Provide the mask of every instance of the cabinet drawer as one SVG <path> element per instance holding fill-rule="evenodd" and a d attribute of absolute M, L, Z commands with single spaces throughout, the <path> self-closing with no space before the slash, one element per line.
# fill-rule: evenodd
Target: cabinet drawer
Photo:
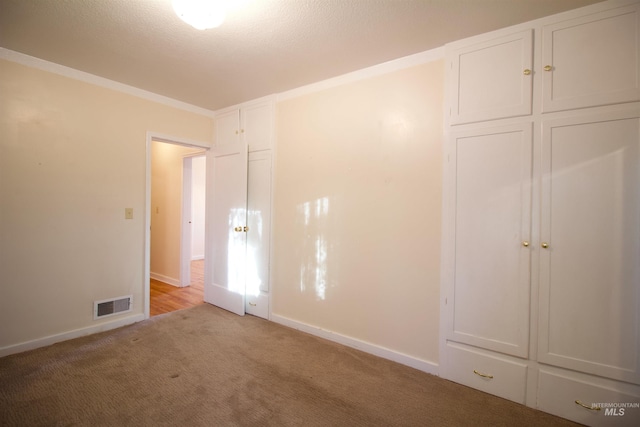
<path fill-rule="evenodd" d="M 447 379 L 507 399 L 524 404 L 526 383 L 527 365 L 514 359 L 504 356 L 465 347 L 449 342 L 447 346 Z"/>
<path fill-rule="evenodd" d="M 539 373 L 537 405 L 540 410 L 590 426 L 640 426 L 640 397 L 622 391 L 604 384 L 598 384 L 593 380 L 563 373 L 549 370 L 542 368 Z M 589 407 L 600 406 L 599 410 L 589 409 L 579 405 L 576 400 Z"/>

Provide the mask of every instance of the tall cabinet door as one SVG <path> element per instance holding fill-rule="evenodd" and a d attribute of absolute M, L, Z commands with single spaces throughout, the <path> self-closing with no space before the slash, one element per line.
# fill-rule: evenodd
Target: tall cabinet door
<path fill-rule="evenodd" d="M 450 116 L 451 124 L 458 124 L 518 116 L 528 115 L 532 113 L 533 53 L 533 43 L 532 30 L 530 29 L 462 48 L 452 52 L 451 75 L 451 111 Z"/>
<path fill-rule="evenodd" d="M 542 204 L 540 254 L 540 312 L 538 356 L 540 362 L 630 382 L 640 383 L 640 267 L 640 113 L 637 106 L 626 111 L 596 115 L 583 115 L 543 122 L 542 165 Z"/>
<path fill-rule="evenodd" d="M 530 283 L 530 231 L 532 160 L 532 132 L 530 123 L 456 133 L 452 136 L 454 147 L 450 161 L 455 165 L 453 212 L 455 216 L 453 257 L 450 276 L 453 282 L 449 289 L 451 323 L 447 339 L 520 357 L 528 356 Z"/>
<path fill-rule="evenodd" d="M 205 280 L 204 297 L 205 301 L 240 315 L 244 315 L 245 309 L 246 240 L 247 224 L 247 166 L 248 154 L 246 144 L 240 142 L 219 147 L 215 146 L 207 156 L 208 167 L 207 180 L 207 240 L 206 259 L 212 259 L 211 268 L 205 271 Z"/>
<path fill-rule="evenodd" d="M 269 292 L 270 270 L 271 194 L 271 150 L 265 150 L 249 153 L 248 177 L 247 234 L 247 266 L 246 289 L 246 313 L 268 319 L 269 307 Z"/>

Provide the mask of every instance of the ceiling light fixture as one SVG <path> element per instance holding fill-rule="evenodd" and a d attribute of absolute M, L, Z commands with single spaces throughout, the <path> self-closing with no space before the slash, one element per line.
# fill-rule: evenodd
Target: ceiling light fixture
<path fill-rule="evenodd" d="M 223 0 L 172 0 L 172 4 L 175 12 L 182 20 L 197 29 L 202 30 L 218 27 L 222 24 L 225 18 L 225 5 Z"/>

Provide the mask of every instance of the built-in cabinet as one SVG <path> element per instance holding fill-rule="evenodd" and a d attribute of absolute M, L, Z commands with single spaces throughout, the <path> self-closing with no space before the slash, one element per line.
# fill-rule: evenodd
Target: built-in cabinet
<path fill-rule="evenodd" d="M 274 108 L 273 99 L 263 99 L 217 112 L 215 118 L 215 142 L 208 158 L 211 179 L 208 183 L 209 214 L 207 218 L 207 242 L 214 259 L 210 269 L 205 271 L 205 301 L 239 314 L 251 314 L 265 318 L 269 318 L 269 295 L 271 227 L 272 167 Z"/>
<path fill-rule="evenodd" d="M 588 425 L 640 425 L 640 38 L 639 3 L 610 1 L 450 44 L 446 47 L 448 115 L 445 166 L 442 291 L 442 375 L 451 380 Z"/>
<path fill-rule="evenodd" d="M 269 101 L 256 101 L 237 107 L 226 109 L 216 114 L 215 121 L 215 144 L 219 145 L 236 144 L 243 140 L 247 144 L 250 152 L 272 149 L 273 133 L 273 102 Z"/>

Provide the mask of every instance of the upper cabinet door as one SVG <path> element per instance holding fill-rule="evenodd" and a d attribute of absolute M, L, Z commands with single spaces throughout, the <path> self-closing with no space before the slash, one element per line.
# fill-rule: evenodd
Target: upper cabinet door
<path fill-rule="evenodd" d="M 461 48 L 450 53 L 452 76 L 451 87 L 452 93 L 451 116 L 451 124 L 459 124 L 532 114 L 532 91 L 533 71 L 532 62 L 533 40 L 532 34 L 533 30 L 529 29 L 474 45 Z"/>
<path fill-rule="evenodd" d="M 215 121 L 215 145 L 219 146 L 236 143 L 240 140 L 240 109 L 235 109 L 216 116 Z"/>
<path fill-rule="evenodd" d="M 273 104 L 269 102 L 266 103 L 262 102 L 261 103 L 251 104 L 242 108 L 242 124 L 240 132 L 247 143 L 249 147 L 250 152 L 268 149 L 271 149 L 271 144 L 273 124 Z"/>
<path fill-rule="evenodd" d="M 543 75 L 543 112 L 548 112 L 634 101 L 640 100 L 639 41 L 639 6 L 636 4 L 557 23 L 543 27 L 542 63 L 539 70 Z"/>

